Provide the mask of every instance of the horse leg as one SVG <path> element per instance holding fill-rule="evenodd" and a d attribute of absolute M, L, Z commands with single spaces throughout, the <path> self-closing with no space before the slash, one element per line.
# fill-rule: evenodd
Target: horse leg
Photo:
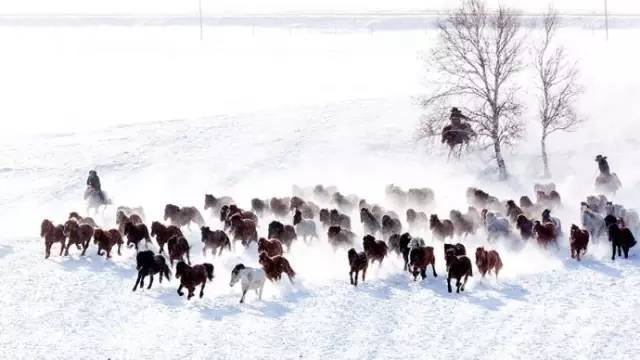
<path fill-rule="evenodd" d="M 350 279 L 350 284 L 353 285 L 354 285 L 353 275 L 353 271 L 352 269 L 349 273 Z M 357 272 L 356 274 L 356 281 L 357 279 Z"/>
<path fill-rule="evenodd" d="M 190 256 L 190 249 L 188 249 L 186 253 L 187 261 L 188 265 L 191 265 Z"/>
<path fill-rule="evenodd" d="M 240 300 L 240 303 L 243 303 L 245 298 L 245 296 L 247 292 L 247 288 L 243 288 L 242 296 Z"/>
<path fill-rule="evenodd" d="M 203 257 L 206 257 L 206 253 L 207 247 L 205 246 L 202 251 Z M 211 252 L 214 253 L 214 251 Z"/>
<path fill-rule="evenodd" d="M 49 258 L 50 254 L 51 243 L 47 242 L 45 244 L 45 259 Z"/>
<path fill-rule="evenodd" d="M 420 269 L 421 280 L 422 279 L 423 281 L 426 277 L 426 266 Z"/>
<path fill-rule="evenodd" d="M 152 272 L 149 276 L 150 276 L 150 281 L 148 286 L 147 289 L 151 289 L 154 279 L 154 276 Z"/>
<path fill-rule="evenodd" d="M 460 277 L 457 277 L 456 280 L 456 286 L 457 290 L 456 293 L 459 293 L 460 291 L 461 286 Z"/>
<path fill-rule="evenodd" d="M 615 242 L 613 240 L 612 242 L 612 255 L 611 259 L 612 261 L 615 260 L 616 248 Z"/>
<path fill-rule="evenodd" d="M 204 290 L 206 282 L 206 280 L 204 280 L 201 287 L 199 295 L 199 296 L 201 299 L 204 295 Z"/>
<path fill-rule="evenodd" d="M 629 248 L 625 246 L 623 249 L 624 254 L 624 258 L 627 259 L 628 259 Z"/>
<path fill-rule="evenodd" d="M 221 255 L 223 251 L 224 245 L 221 245 L 219 248 L 218 256 L 222 256 Z M 212 253 L 216 254 L 215 253 L 215 249 L 211 251 L 213 252 Z"/>
<path fill-rule="evenodd" d="M 61 249 L 60 254 L 61 256 L 64 249 L 64 256 L 69 256 L 69 248 L 71 244 L 70 242 L 65 246 L 64 242 L 61 242 Z"/>
<path fill-rule="evenodd" d="M 89 241 L 85 241 L 87 242 L 83 243 L 83 250 L 81 254 L 81 256 L 85 256 L 86 250 L 88 249 L 89 245 Z"/>
<path fill-rule="evenodd" d="M 178 290 L 177 288 L 177 292 L 179 296 L 183 296 L 185 294 L 181 291 L 183 287 L 183 284 L 180 284 Z"/>
<path fill-rule="evenodd" d="M 447 284 L 448 292 L 451 293 L 452 293 L 452 289 L 450 281 L 451 280 L 451 276 L 449 275 L 447 278 Z"/>
<path fill-rule="evenodd" d="M 366 274 L 367 269 L 366 268 L 362 270 L 362 280 L 364 283 Z"/>
<path fill-rule="evenodd" d="M 119 243 L 117 246 L 117 253 L 120 257 L 121 255 L 121 245 L 123 245 Z"/>
<path fill-rule="evenodd" d="M 464 289 L 466 285 L 468 278 L 468 274 L 466 274 L 464 278 L 464 280 L 461 287 L 461 291 L 465 292 L 464 291 Z M 496 274 L 496 280 L 497 278 L 497 272 Z"/>
<path fill-rule="evenodd" d="M 258 294 L 259 300 L 262 300 L 262 296 L 264 285 L 264 284 L 263 282 L 261 286 L 260 286 Z"/>
<path fill-rule="evenodd" d="M 434 261 L 430 264 L 432 265 L 433 275 L 435 277 L 437 277 L 437 274 L 435 270 L 435 261 Z"/>
<path fill-rule="evenodd" d="M 133 291 L 135 292 L 138 286 L 138 285 L 141 281 L 142 276 L 142 272 L 139 272 L 138 275 L 137 279 L 132 290 Z"/>

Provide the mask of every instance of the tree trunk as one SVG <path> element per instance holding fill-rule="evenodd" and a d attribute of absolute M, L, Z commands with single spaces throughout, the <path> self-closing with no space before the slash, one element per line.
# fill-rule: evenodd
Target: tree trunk
<path fill-rule="evenodd" d="M 495 158 L 497 162 L 499 171 L 499 180 L 503 181 L 508 179 L 508 175 L 505 162 L 501 151 L 501 145 L 499 139 L 496 137 L 494 137 L 493 142 L 494 142 L 494 146 Z"/>
<path fill-rule="evenodd" d="M 541 149 L 544 172 L 543 177 L 545 178 L 549 178 L 551 177 L 551 173 L 550 173 L 548 156 L 546 148 L 546 134 L 542 134 L 544 135 L 541 138 Z"/>

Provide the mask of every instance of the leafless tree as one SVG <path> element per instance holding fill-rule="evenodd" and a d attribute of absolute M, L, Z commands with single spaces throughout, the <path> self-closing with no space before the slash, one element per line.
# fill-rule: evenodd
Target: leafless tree
<path fill-rule="evenodd" d="M 494 11 L 489 12 L 482 0 L 464 0 L 460 8 L 451 14 L 439 24 L 439 41 L 427 59 L 427 69 L 434 78 L 429 80 L 428 85 L 433 87 L 432 92 L 421 101 L 427 112 L 426 116 L 422 119 L 420 128 L 422 136 L 429 137 L 442 135 L 441 130 L 447 121 L 446 110 L 454 105 L 461 109 L 468 116 L 466 120 L 472 127 L 481 146 L 493 149 L 493 154 L 498 166 L 500 179 L 507 179 L 508 173 L 503 154 L 503 146 L 509 145 L 522 136 L 524 129 L 523 123 L 520 117 L 522 107 L 517 97 L 519 88 L 515 84 L 516 76 L 522 69 L 521 53 L 523 49 L 523 40 L 518 17 L 511 11 L 502 7 Z"/>
<path fill-rule="evenodd" d="M 559 21 L 556 11 L 550 8 L 543 18 L 543 32 L 542 39 L 534 46 L 535 58 L 535 67 L 537 74 L 539 90 L 539 118 L 541 125 L 541 151 L 545 177 L 550 177 L 549 160 L 546 144 L 547 136 L 560 131 L 572 131 L 582 122 L 575 112 L 574 105 L 577 97 L 582 93 L 582 89 L 577 83 L 576 79 L 578 74 L 577 64 L 569 61 L 562 46 L 553 44 Z"/>

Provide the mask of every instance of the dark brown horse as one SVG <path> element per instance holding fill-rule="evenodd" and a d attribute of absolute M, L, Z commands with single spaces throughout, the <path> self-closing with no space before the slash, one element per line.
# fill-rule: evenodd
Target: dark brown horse
<path fill-rule="evenodd" d="M 133 222 L 127 222 L 124 226 L 124 234 L 127 238 L 127 247 L 134 246 L 136 251 L 140 250 L 139 249 L 139 243 L 143 240 L 145 240 L 145 244 L 148 248 L 148 245 L 151 241 L 148 229 L 146 225 L 142 223 L 138 224 L 134 224 Z"/>
<path fill-rule="evenodd" d="M 204 294 L 204 290 L 207 280 L 212 281 L 214 277 L 214 267 L 212 264 L 208 263 L 199 264 L 192 267 L 182 261 L 179 261 L 176 266 L 176 278 L 180 280 L 180 285 L 177 291 L 179 296 L 183 296 L 182 287 L 186 288 L 188 292 L 187 300 L 191 300 L 189 299 L 194 296 L 195 289 L 198 285 L 202 284 L 199 295 L 201 299 Z"/>
<path fill-rule="evenodd" d="M 432 214 L 430 218 L 430 228 L 432 232 L 434 238 L 442 241 L 449 237 L 453 238 L 454 230 L 454 225 L 450 220 L 446 219 L 441 221 L 436 214 Z"/>
<path fill-rule="evenodd" d="M 272 239 L 260 238 L 258 241 L 258 253 L 265 252 L 269 257 L 273 257 L 279 255 L 283 255 L 283 250 L 282 243 L 277 239 Z"/>
<path fill-rule="evenodd" d="M 363 245 L 364 251 L 367 257 L 371 262 L 378 261 L 381 267 L 382 262 L 387 255 L 388 251 L 388 246 L 384 241 L 376 240 L 372 235 L 366 235 L 363 239 Z"/>
<path fill-rule="evenodd" d="M 87 224 L 93 227 L 93 228 L 97 228 L 98 227 L 95 221 L 92 217 L 84 217 L 80 216 L 77 212 L 71 212 L 69 215 L 68 219 L 71 220 L 75 220 L 80 224 Z"/>
<path fill-rule="evenodd" d="M 435 270 L 435 259 L 434 248 L 430 246 L 414 246 L 409 248 L 409 253 L 408 257 L 409 261 L 408 266 L 409 271 L 411 272 L 415 281 L 416 281 L 419 273 L 423 281 L 426 277 L 426 270 L 428 265 L 432 265 L 433 276 L 437 278 L 437 274 Z"/>
<path fill-rule="evenodd" d="M 330 226 L 327 232 L 328 237 L 328 241 L 335 251 L 340 247 L 348 247 L 353 246 L 355 239 L 356 235 L 352 232 L 339 226 Z"/>
<path fill-rule="evenodd" d="M 533 229 L 536 235 L 536 238 L 539 245 L 546 249 L 549 244 L 553 243 L 557 247 L 558 247 L 556 230 L 554 224 L 550 222 L 546 222 L 542 223 L 539 221 L 535 221 Z"/>
<path fill-rule="evenodd" d="M 106 253 L 106 257 L 111 259 L 111 251 L 113 247 L 117 245 L 117 254 L 121 256 L 121 246 L 124 244 L 121 233 L 116 229 L 111 229 L 106 231 L 101 229 L 96 229 L 94 232 L 94 244 L 98 245 L 97 255 L 102 256 L 104 250 Z"/>
<path fill-rule="evenodd" d="M 572 224 L 570 231 L 570 246 L 571 258 L 577 258 L 578 261 L 581 261 L 581 251 L 582 255 L 586 254 L 590 236 L 588 231 L 580 229 L 576 224 Z"/>
<path fill-rule="evenodd" d="M 185 237 L 181 236 L 177 236 L 173 235 L 169 240 L 167 245 L 169 256 L 172 268 L 174 260 L 183 261 L 186 255 L 188 265 L 191 265 L 190 258 L 190 247 Z"/>
<path fill-rule="evenodd" d="M 201 239 L 204 244 L 203 249 L 203 256 L 206 256 L 207 249 L 211 249 L 212 256 L 215 256 L 216 250 L 219 249 L 218 256 L 221 255 L 224 248 L 227 247 L 228 250 L 231 251 L 231 243 L 229 238 L 224 231 L 220 230 L 211 231 L 209 227 L 201 227 Z"/>
<path fill-rule="evenodd" d="M 485 251 L 484 247 L 478 247 L 476 250 L 476 265 L 483 278 L 488 271 L 490 274 L 493 269 L 497 280 L 499 272 L 503 266 L 500 256 L 498 252 L 494 250 Z"/>
<path fill-rule="evenodd" d="M 470 259 L 466 256 L 456 256 L 453 251 L 449 251 L 445 257 L 447 270 L 448 274 L 447 281 L 448 292 L 451 293 L 452 291 L 451 283 L 451 279 L 456 278 L 456 292 L 464 291 L 464 288 L 467 282 L 469 276 L 473 276 L 472 271 L 472 267 Z M 465 278 L 463 282 L 460 282 L 461 278 Z"/>
<path fill-rule="evenodd" d="M 349 276 L 350 274 L 350 283 L 355 286 L 357 286 L 358 280 L 358 275 L 361 270 L 362 272 L 362 281 L 365 281 L 366 271 L 368 267 L 368 262 L 367 255 L 363 252 L 359 253 L 352 247 L 348 252 L 348 258 L 350 269 Z M 355 274 L 355 280 L 353 275 Z"/>
<path fill-rule="evenodd" d="M 132 214 L 128 216 L 123 212 L 125 211 L 118 211 L 116 214 L 116 223 L 121 233 L 121 234 L 126 235 L 124 234 L 125 230 L 125 226 L 127 223 L 131 223 L 135 225 L 142 224 L 143 224 L 143 220 L 140 216 L 136 214 Z"/>
<path fill-rule="evenodd" d="M 233 236 L 234 243 L 239 239 L 246 248 L 252 242 L 257 242 L 258 238 L 257 231 L 257 225 L 255 221 L 247 219 L 243 219 L 239 214 L 234 214 L 230 219 L 231 226 L 230 230 Z"/>
<path fill-rule="evenodd" d="M 204 210 L 208 210 L 209 208 L 213 209 L 214 213 L 218 212 L 222 206 L 226 205 L 230 205 L 234 203 L 233 198 L 226 196 L 216 197 L 210 194 L 205 194 L 204 206 Z"/>
<path fill-rule="evenodd" d="M 159 253 L 163 254 L 164 250 L 164 245 L 168 242 L 170 238 L 174 236 L 178 236 L 182 237 L 183 235 L 182 231 L 177 227 L 172 225 L 166 226 L 159 222 L 153 221 L 151 228 L 151 236 L 155 236 L 157 242 L 160 249 Z"/>
<path fill-rule="evenodd" d="M 292 245 L 293 241 L 297 239 L 297 234 L 295 228 L 291 225 L 284 225 L 278 221 L 272 221 L 268 227 L 268 237 L 271 239 L 277 239 L 290 250 Z"/>
<path fill-rule="evenodd" d="M 41 236 L 45 241 L 45 259 L 49 257 L 51 248 L 54 243 L 60 243 L 60 256 L 61 256 L 65 247 L 65 242 L 64 225 L 54 225 L 50 220 L 46 219 L 41 222 Z"/>
<path fill-rule="evenodd" d="M 279 281 L 283 273 L 287 274 L 288 278 L 292 284 L 296 274 L 290 265 L 289 261 L 285 257 L 278 255 L 273 257 L 269 257 L 266 252 L 262 252 L 259 256 L 259 262 L 262 266 L 266 276 L 269 280 L 274 281 Z"/>
<path fill-rule="evenodd" d="M 88 224 L 80 224 L 75 220 L 68 220 L 64 226 L 64 234 L 68 239 L 65 252 L 65 256 L 69 255 L 69 247 L 74 244 L 79 251 L 82 247 L 82 254 L 80 255 L 84 256 L 89 246 L 91 238 L 94 232 L 94 228 Z"/>

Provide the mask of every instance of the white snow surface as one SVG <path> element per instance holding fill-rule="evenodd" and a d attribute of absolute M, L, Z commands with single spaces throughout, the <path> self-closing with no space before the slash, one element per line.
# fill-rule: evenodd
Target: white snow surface
<path fill-rule="evenodd" d="M 384 199 L 384 185 L 429 186 L 437 193 L 434 211 L 445 218 L 451 208 L 466 209 L 465 188 L 477 185 L 504 199 L 530 194 L 540 172 L 535 123 L 520 146 L 511 150 L 507 158 L 513 180 L 499 184 L 487 170 L 494 165 L 486 155 L 469 155 L 460 161 L 445 162 L 446 151 L 415 142 L 415 130 L 421 111 L 415 102 L 424 78 L 421 56 L 432 45 L 432 34 L 416 31 L 335 34 L 320 31 L 258 30 L 243 28 L 209 30 L 205 42 L 198 42 L 196 28 L 1 28 L 0 40 L 4 48 L 0 76 L 2 142 L 0 148 L 0 279 L 4 287 L 0 302 L 0 348 L 5 359 L 166 359 L 255 358 L 362 359 L 366 358 L 509 359 L 637 359 L 640 349 L 637 341 L 640 274 L 636 247 L 629 260 L 610 261 L 608 243 L 592 244 L 581 264 L 569 258 L 566 238 L 558 250 L 543 251 L 532 245 L 517 250 L 505 242 L 486 245 L 483 233 L 464 241 L 470 254 L 480 244 L 500 250 L 505 266 L 499 280 L 474 273 L 464 294 L 447 294 L 442 246 L 427 233 L 419 234 L 436 247 L 438 277 L 415 282 L 401 270 L 401 260 L 392 256 L 379 268 L 371 266 L 367 280 L 356 288 L 349 285 L 346 251 L 332 252 L 323 236 L 310 247 L 298 242 L 286 256 L 298 274 L 295 284 L 267 282 L 262 302 L 249 293 L 245 304 L 238 304 L 240 288 L 229 288 L 230 271 L 238 262 L 257 267 L 256 248 L 242 249 L 215 258 L 202 256 L 199 231 L 188 232 L 193 263 L 210 262 L 215 266 L 215 280 L 206 286 L 204 299 L 178 297 L 176 280 L 132 293 L 136 256 L 131 248 L 110 260 L 97 256 L 93 244 L 86 256 L 58 257 L 56 244 L 46 261 L 38 224 L 45 217 L 60 223 L 72 209 L 84 212 L 82 196 L 87 171 L 95 167 L 116 205 L 144 206 L 149 220 L 161 220 L 164 203 L 203 206 L 203 194 L 230 195 L 246 209 L 251 198 L 291 195 L 291 186 L 336 185 L 343 193 L 352 193 L 392 208 Z M 628 47 L 639 35 L 638 29 L 615 29 L 606 43 L 601 31 L 572 28 L 560 32 L 572 55 L 580 61 L 585 92 L 579 108 L 588 120 L 578 133 L 556 136 L 550 143 L 554 179 L 566 205 L 556 213 L 566 225 L 578 222 L 578 202 L 594 192 L 595 154 L 605 153 L 625 186 L 614 200 L 634 209 L 640 204 L 637 188 L 640 184 L 637 98 L 640 88 L 635 49 Z M 96 219 L 105 226 L 114 226 L 115 205 Z M 259 234 L 264 237 L 269 219 L 262 219 Z M 209 226 L 220 228 L 219 221 L 207 214 Z M 351 217 L 356 231 L 362 232 L 355 212 Z M 535 111 L 533 104 L 525 116 L 533 122 Z"/>

